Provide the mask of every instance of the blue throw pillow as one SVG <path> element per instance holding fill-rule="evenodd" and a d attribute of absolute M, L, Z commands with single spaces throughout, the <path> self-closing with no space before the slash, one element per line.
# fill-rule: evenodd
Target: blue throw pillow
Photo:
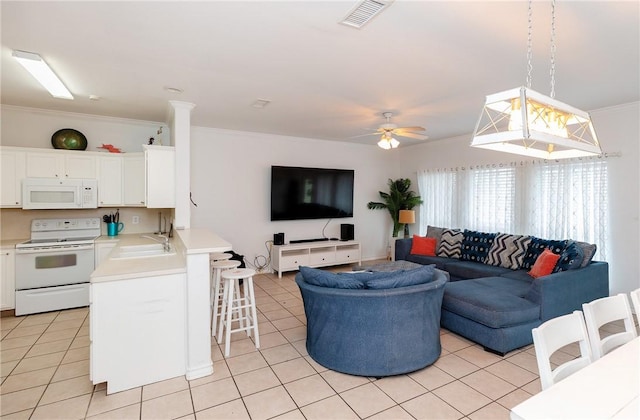
<path fill-rule="evenodd" d="M 383 273 L 387 276 L 381 276 L 377 278 L 373 278 L 366 281 L 365 286 L 369 289 L 389 289 L 409 286 L 431 282 L 433 280 L 435 273 L 435 265 L 424 265 L 426 266 L 410 270 Z"/>
<path fill-rule="evenodd" d="M 490 233 L 467 230 L 465 228 L 464 235 L 461 246 L 461 253 L 460 260 L 484 263 L 495 238 L 497 234 L 495 233 Z"/>
<path fill-rule="evenodd" d="M 544 250 L 548 248 L 554 253 L 559 255 L 561 255 L 567 244 L 567 240 L 548 240 L 535 237 L 531 237 L 531 242 L 530 242 L 520 268 L 530 270 L 535 263 L 538 257 Z"/>
<path fill-rule="evenodd" d="M 366 273 L 335 273 L 300 265 L 299 270 L 306 282 L 312 285 L 324 287 L 343 289 L 365 289 L 364 282 L 355 277 L 357 274 L 368 274 Z"/>
<path fill-rule="evenodd" d="M 582 262 L 584 258 L 584 252 L 582 248 L 574 241 L 570 241 L 565 248 L 561 254 L 560 258 L 553 269 L 553 273 L 574 269 L 580 268 Z"/>

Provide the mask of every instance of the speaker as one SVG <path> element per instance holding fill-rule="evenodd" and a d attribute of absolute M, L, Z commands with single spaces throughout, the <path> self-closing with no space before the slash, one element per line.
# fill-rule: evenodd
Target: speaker
<path fill-rule="evenodd" d="M 285 234 L 283 233 L 274 233 L 273 237 L 273 241 L 274 245 L 284 245 L 285 239 Z"/>
<path fill-rule="evenodd" d="M 343 241 L 353 240 L 354 238 L 354 225 L 352 224 L 341 224 L 340 235 L 340 240 Z"/>

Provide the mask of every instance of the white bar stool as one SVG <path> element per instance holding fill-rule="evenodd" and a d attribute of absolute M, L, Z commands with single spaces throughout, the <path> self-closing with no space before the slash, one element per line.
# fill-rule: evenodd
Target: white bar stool
<path fill-rule="evenodd" d="M 209 255 L 210 259 L 210 263 L 212 263 L 216 261 L 225 260 L 229 260 L 232 256 L 232 254 L 228 253 L 210 253 Z"/>
<path fill-rule="evenodd" d="M 237 268 L 242 263 L 237 260 L 220 260 L 211 263 L 212 273 L 210 297 L 211 317 L 211 335 L 212 337 L 216 336 L 217 319 L 221 306 L 224 288 L 221 281 L 221 272 L 225 270 Z M 240 297 L 239 289 L 238 285 L 235 285 L 236 293 L 237 297 Z"/>
<path fill-rule="evenodd" d="M 224 282 L 223 300 L 217 338 L 218 343 L 222 343 L 222 336 L 225 332 L 225 357 L 228 357 L 230 352 L 230 343 L 231 333 L 235 332 L 246 331 L 249 337 L 253 330 L 256 349 L 260 347 L 255 297 L 253 285 L 253 280 L 254 270 L 245 268 L 236 268 L 222 271 L 221 276 Z M 243 296 L 234 296 L 233 292 L 241 279 L 243 280 Z M 239 326 L 232 330 L 232 323 L 239 320 Z M 233 314 L 237 314 L 235 319 Z"/>

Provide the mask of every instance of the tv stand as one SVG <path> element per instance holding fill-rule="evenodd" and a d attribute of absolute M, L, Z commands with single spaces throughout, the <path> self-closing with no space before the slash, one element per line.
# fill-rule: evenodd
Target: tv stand
<path fill-rule="evenodd" d="M 282 273 L 288 271 L 294 271 L 298 270 L 300 266 L 319 267 L 355 263 L 361 264 L 361 250 L 360 243 L 356 241 L 346 241 L 330 240 L 322 239 L 324 240 L 305 243 L 291 243 L 287 245 L 274 245 L 271 250 L 271 265 L 274 270 L 278 272 L 278 277 L 282 279 Z"/>

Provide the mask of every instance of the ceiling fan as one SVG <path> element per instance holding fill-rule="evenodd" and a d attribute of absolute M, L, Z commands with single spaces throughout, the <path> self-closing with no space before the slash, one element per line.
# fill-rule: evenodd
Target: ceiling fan
<path fill-rule="evenodd" d="M 392 112 L 383 112 L 382 114 L 385 119 L 386 117 L 386 123 L 380 125 L 378 129 L 374 132 L 366 135 L 372 135 L 377 134 L 381 135 L 380 141 L 377 143 L 379 147 L 386 149 L 397 148 L 400 143 L 394 136 L 406 137 L 421 140 L 425 140 L 429 137 L 420 133 L 425 131 L 425 128 L 417 126 L 405 127 L 399 127 L 395 124 L 390 122 L 392 116 Z"/>

